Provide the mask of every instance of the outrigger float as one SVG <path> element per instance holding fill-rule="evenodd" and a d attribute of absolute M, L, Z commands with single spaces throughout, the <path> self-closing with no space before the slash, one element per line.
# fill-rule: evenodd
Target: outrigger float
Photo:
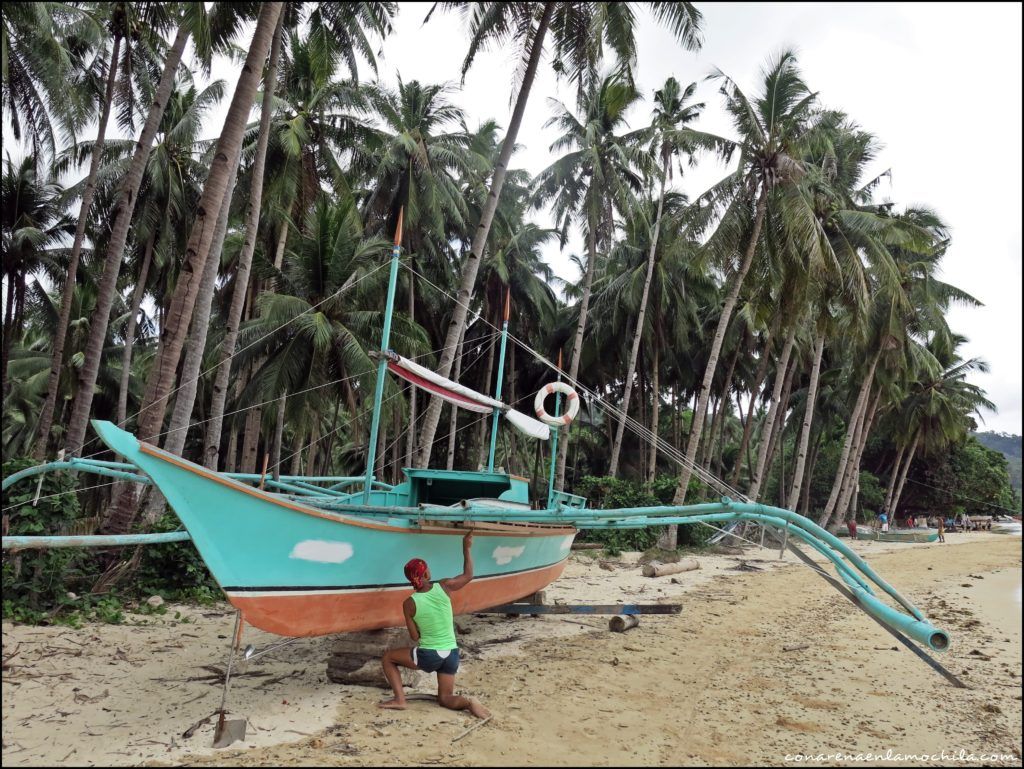
<path fill-rule="evenodd" d="M 401 214 L 392 255 L 365 476 L 274 476 L 213 471 L 141 440 L 107 421 L 92 422 L 98 436 L 123 462 L 74 457 L 26 469 L 3 479 L 3 490 L 28 477 L 59 470 L 89 473 L 157 487 L 180 519 L 184 530 L 169 533 L 108 536 L 9 536 L 2 539 L 4 550 L 63 547 L 105 547 L 191 540 L 243 623 L 286 637 L 302 637 L 403 625 L 402 602 L 411 593 L 401 567 L 411 556 L 425 558 L 438 578 L 457 574 L 461 567 L 461 538 L 473 530 L 476 578 L 453 598 L 455 613 L 469 613 L 514 601 L 544 588 L 563 573 L 576 534 L 586 529 L 619 529 L 678 524 L 734 525 L 750 521 L 775 534 L 786 548 L 801 542 L 833 565 L 839 580 L 825 577 L 856 604 L 944 674 L 941 666 L 904 637 L 936 652 L 948 649 L 950 638 L 837 537 L 796 512 L 727 496 L 706 504 L 591 510 L 584 498 L 552 488 L 558 428 L 578 414 L 579 395 L 566 382 L 551 383 L 536 394 L 535 418 L 516 411 L 500 400 L 508 326 L 507 301 L 495 397 L 487 397 L 406 359 L 388 348 L 400 258 Z M 388 372 L 463 408 L 493 415 L 487 470 L 465 471 L 405 468 L 403 482 L 389 486 L 373 476 L 383 389 Z M 551 470 L 546 501 L 534 508 L 527 479 L 494 468 L 497 423 L 501 415 L 526 436 L 551 442 Z M 557 397 L 555 414 L 546 413 L 543 401 L 552 393 Z M 567 413 L 560 414 L 561 394 L 566 396 Z M 240 624 L 232 649 L 240 642 Z"/>

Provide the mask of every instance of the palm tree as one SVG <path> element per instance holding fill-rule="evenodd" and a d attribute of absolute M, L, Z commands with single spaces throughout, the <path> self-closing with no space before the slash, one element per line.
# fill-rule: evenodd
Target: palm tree
<path fill-rule="evenodd" d="M 363 226 L 351 195 L 331 204 L 325 196 L 317 201 L 300 230 L 297 245 L 285 263 L 279 291 L 267 291 L 260 297 L 260 314 L 243 328 L 238 339 L 245 346 L 238 356 L 239 366 L 250 362 L 259 366 L 238 398 L 243 403 L 262 400 L 275 395 L 338 383 L 341 398 L 350 399 L 352 421 L 356 419 L 355 393 L 373 391 L 372 380 L 376 367 L 369 355 L 384 323 L 379 295 L 386 275 L 380 271 L 369 277 L 387 246 L 386 240 L 363 237 Z M 410 355 L 422 354 L 428 348 L 422 330 L 401 313 L 396 313 L 393 330 L 395 345 Z M 319 427 L 309 422 L 308 412 L 318 412 L 310 400 L 323 401 L 322 389 L 308 395 L 289 397 L 293 425 L 304 422 L 319 435 Z M 392 418 L 397 390 L 393 383 L 388 388 L 389 405 L 386 417 Z"/>
<path fill-rule="evenodd" d="M 101 36 L 101 28 L 90 11 L 79 4 L 54 2 L 9 2 L 2 7 L 2 102 L 5 121 L 9 123 L 15 141 L 28 138 L 34 156 L 40 164 L 54 157 L 58 147 L 54 122 L 57 130 L 70 131 L 76 122 L 75 105 L 68 97 L 68 83 L 75 73 L 75 63 L 69 39 L 76 35 L 83 41 L 96 42 Z"/>
<path fill-rule="evenodd" d="M 675 78 L 670 77 L 654 96 L 655 107 L 652 123 L 652 154 L 656 153 L 661 161 L 658 206 L 652 229 L 654 235 L 650 239 L 646 273 L 626 375 L 622 407 L 623 415 L 628 414 L 630 399 L 646 312 L 662 218 L 666 184 L 672 175 L 673 161 L 676 155 L 685 148 L 685 135 L 679 129 L 699 116 L 705 104 L 688 104 L 696 89 L 696 83 L 691 83 L 683 92 Z M 616 477 L 625 425 L 625 417 L 618 421 L 616 436 L 612 445 L 612 452 L 608 473 Z"/>
<path fill-rule="evenodd" d="M 98 290 L 97 309 L 97 333 L 90 338 L 80 376 L 78 391 L 67 432 L 66 444 L 69 455 L 74 456 L 80 452 L 83 445 L 102 353 L 102 346 L 116 293 L 117 280 L 139 191 L 152 145 L 173 87 L 176 71 L 188 39 L 194 30 L 199 38 L 205 37 L 205 6 L 200 3 L 185 3 L 182 8 L 175 39 L 165 56 L 163 69 L 146 121 L 143 127 L 129 168 L 120 185 L 117 206 Z M 44 412 L 39 431 L 40 439 L 48 433 L 52 414 L 48 415 Z"/>
<path fill-rule="evenodd" d="M 622 68 L 628 73 L 635 58 L 632 3 L 536 2 L 488 2 L 470 4 L 443 2 L 432 7 L 459 8 L 470 20 L 471 43 L 463 67 L 463 78 L 480 50 L 492 43 L 520 49 L 522 66 L 515 106 L 492 179 L 488 198 L 464 264 L 454 312 L 447 331 L 438 370 L 442 376 L 449 376 L 463 328 L 505 177 L 549 28 L 554 39 L 553 54 L 558 74 L 575 84 L 580 95 L 597 80 L 596 72 L 605 44 L 613 51 Z M 692 51 L 700 47 L 700 15 L 691 3 L 649 3 L 654 17 L 670 26 L 681 44 Z M 433 397 L 424 418 L 417 466 L 427 467 L 443 401 Z"/>
<path fill-rule="evenodd" d="M 7 394 L 7 365 L 12 344 L 20 338 L 24 323 L 28 277 L 42 268 L 55 277 L 63 271 L 62 251 L 56 248 L 69 230 L 69 220 L 62 209 L 62 186 L 41 176 L 34 157 L 28 156 L 15 165 L 8 154 L 4 161 L 2 185 L 2 252 L 3 274 L 6 285 L 3 325 L 2 359 L 0 363 L 0 389 Z"/>
<path fill-rule="evenodd" d="M 211 251 L 217 216 L 221 209 L 229 180 L 238 161 L 243 133 L 282 9 L 283 3 L 266 3 L 261 6 L 260 13 L 246 59 L 239 78 L 198 207 L 181 272 L 163 325 L 161 344 L 149 373 L 138 424 L 140 436 L 148 439 L 160 432 L 169 392 L 173 383 L 192 313 L 202 281 L 202 273 Z M 122 533 L 128 531 L 135 516 L 135 494 L 127 493 L 122 495 L 114 509 L 103 525 L 104 531 Z"/>
<path fill-rule="evenodd" d="M 92 144 L 88 172 L 82 192 L 78 221 L 67 271 L 68 285 L 75 285 L 80 257 L 96 187 L 109 117 L 114 103 L 115 85 L 122 98 L 120 112 L 130 118 L 133 112 L 132 95 L 132 41 L 145 35 L 158 37 L 167 24 L 167 8 L 164 3 L 111 3 L 106 21 L 111 48 L 106 64 L 106 84 L 102 98 L 96 139 Z M 45 456 L 51 415 L 55 406 L 60 377 L 64 343 L 70 317 L 73 292 L 68 291 L 62 301 L 60 318 L 53 341 L 51 367 L 47 387 L 47 395 L 42 408 L 40 435 L 33 456 L 39 461 Z M 121 79 L 126 82 L 117 83 L 122 41 L 126 41 Z M 127 93 L 127 104 L 124 98 Z"/>
<path fill-rule="evenodd" d="M 763 74 L 762 95 L 752 101 L 723 73 L 717 72 L 728 111 L 740 138 L 735 142 L 719 137 L 703 136 L 705 146 L 725 149 L 726 154 L 739 149 L 740 159 L 738 169 L 716 185 L 704 196 L 707 212 L 721 211 L 719 223 L 707 246 L 709 251 L 729 266 L 738 255 L 739 261 L 729 279 L 729 289 L 711 345 L 688 440 L 686 454 L 673 502 L 681 505 L 685 499 L 704 425 L 711 389 L 724 339 L 745 278 L 754 260 L 770 198 L 790 196 L 803 169 L 799 161 L 799 144 L 808 130 L 815 94 L 811 93 L 799 75 L 794 54 L 786 50 L 771 61 Z M 810 213 L 796 202 L 789 214 L 805 227 L 801 247 L 814 251 L 818 233 L 814 226 L 805 226 Z M 664 544 L 673 545 L 674 530 L 670 530 Z M 747 241 L 741 254 L 736 253 L 744 235 Z"/>
<path fill-rule="evenodd" d="M 217 219 L 240 153 L 242 137 L 282 8 L 282 3 L 266 3 L 261 6 L 260 14 L 248 53 L 238 81 L 197 210 L 197 219 L 193 225 L 185 258 L 165 320 L 160 347 L 149 376 L 138 427 L 141 436 L 148 437 L 159 433 L 166 407 L 167 396 L 172 386 L 196 299 L 203 282 L 201 277 L 212 248 Z"/>

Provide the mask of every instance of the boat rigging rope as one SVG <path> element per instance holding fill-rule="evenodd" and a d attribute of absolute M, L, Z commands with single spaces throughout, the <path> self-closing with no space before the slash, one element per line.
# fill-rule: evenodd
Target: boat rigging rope
<path fill-rule="evenodd" d="M 347 282 L 334 293 L 304 310 L 265 334 L 260 336 L 248 344 L 236 350 L 223 361 L 202 371 L 193 379 L 187 382 L 182 382 L 163 397 L 146 408 L 150 408 L 158 402 L 164 401 L 187 385 L 198 381 L 204 376 L 215 370 L 238 355 L 256 345 L 276 333 L 304 315 L 315 310 L 327 302 L 350 290 L 385 267 L 389 265 L 390 260 L 383 262 L 359 278 L 351 282 Z M 141 409 L 127 416 L 124 421 L 116 425 L 121 428 L 131 419 L 138 416 L 145 409 Z M 80 452 L 99 439 L 94 437 L 81 446 Z M 82 458 L 88 458 L 105 452 L 106 448 L 99 451 Z M 148 440 L 167 434 L 161 433 L 141 440 Z"/>
<path fill-rule="evenodd" d="M 559 374 L 579 391 L 587 395 L 589 400 L 601 405 L 604 410 L 616 417 L 624 420 L 631 432 L 649 444 L 653 444 L 664 454 L 681 466 L 689 468 L 702 482 L 713 490 L 739 501 L 748 502 L 752 501 L 747 496 L 697 463 L 688 461 L 684 454 L 659 436 L 655 436 L 650 430 L 602 398 L 600 394 L 584 385 L 577 379 L 572 378 L 555 364 L 514 335 L 509 332 L 508 337 L 521 348 L 553 371 Z M 470 308 L 411 266 L 403 264 L 405 268 L 450 300 L 464 307 L 471 313 Z M 482 314 L 478 314 L 478 320 L 498 331 L 498 327 L 489 322 Z"/>

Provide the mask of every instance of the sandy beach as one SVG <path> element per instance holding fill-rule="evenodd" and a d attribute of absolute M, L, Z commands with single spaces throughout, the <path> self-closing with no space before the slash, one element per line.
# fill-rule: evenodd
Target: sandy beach
<path fill-rule="evenodd" d="M 953 637 L 951 650 L 936 657 L 971 688 L 954 688 L 790 554 L 779 560 L 778 550 L 751 548 L 739 556 L 700 555 L 701 570 L 656 579 L 642 577 L 634 553 L 611 557 L 576 552 L 563 577 L 548 589 L 549 600 L 564 602 L 679 602 L 684 608 L 678 616 L 644 616 L 641 627 L 622 634 L 608 633 L 603 617 L 457 617 L 465 657 L 457 688 L 483 700 L 494 712 L 494 720 L 462 737 L 474 719 L 417 698 L 404 713 L 376 709 L 382 690 L 333 684 L 325 676 L 330 639 L 304 639 L 251 663 L 233 683 L 228 710 L 249 720 L 247 740 L 222 751 L 211 749 L 214 717 L 184 738 L 185 731 L 217 710 L 221 692 L 214 670 L 225 665 L 232 616 L 226 603 L 212 607 L 171 606 L 162 617 L 130 615 L 125 626 L 90 624 L 81 629 L 3 625 L 3 760 L 8 766 L 181 764 L 274 765 L 489 765 L 800 764 L 786 757 L 810 753 L 816 765 L 863 764 L 833 754 L 888 753 L 881 765 L 1019 765 L 1021 752 L 1021 539 L 997 534 L 947 534 L 947 544 L 905 545 L 856 542 L 856 550 Z M 245 642 L 261 647 L 276 638 L 247 628 Z M 961 750 L 986 760 L 955 760 Z"/>

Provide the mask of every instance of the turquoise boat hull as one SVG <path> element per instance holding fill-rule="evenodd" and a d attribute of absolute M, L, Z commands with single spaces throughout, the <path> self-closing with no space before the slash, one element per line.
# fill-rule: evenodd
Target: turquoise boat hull
<path fill-rule="evenodd" d="M 285 636 L 309 636 L 403 625 L 402 602 L 413 592 L 402 571 L 406 561 L 417 556 L 427 561 L 434 579 L 452 578 L 463 571 L 462 537 L 473 530 L 474 580 L 452 596 L 455 613 L 468 613 L 519 599 L 545 587 L 562 574 L 577 530 L 566 525 L 428 522 L 402 516 L 384 520 L 334 513 L 243 484 L 145 443 L 108 422 L 94 422 L 98 434 L 109 447 L 142 470 L 160 490 L 186 528 L 203 560 L 231 603 L 240 610 L 246 622 L 265 631 Z"/>

